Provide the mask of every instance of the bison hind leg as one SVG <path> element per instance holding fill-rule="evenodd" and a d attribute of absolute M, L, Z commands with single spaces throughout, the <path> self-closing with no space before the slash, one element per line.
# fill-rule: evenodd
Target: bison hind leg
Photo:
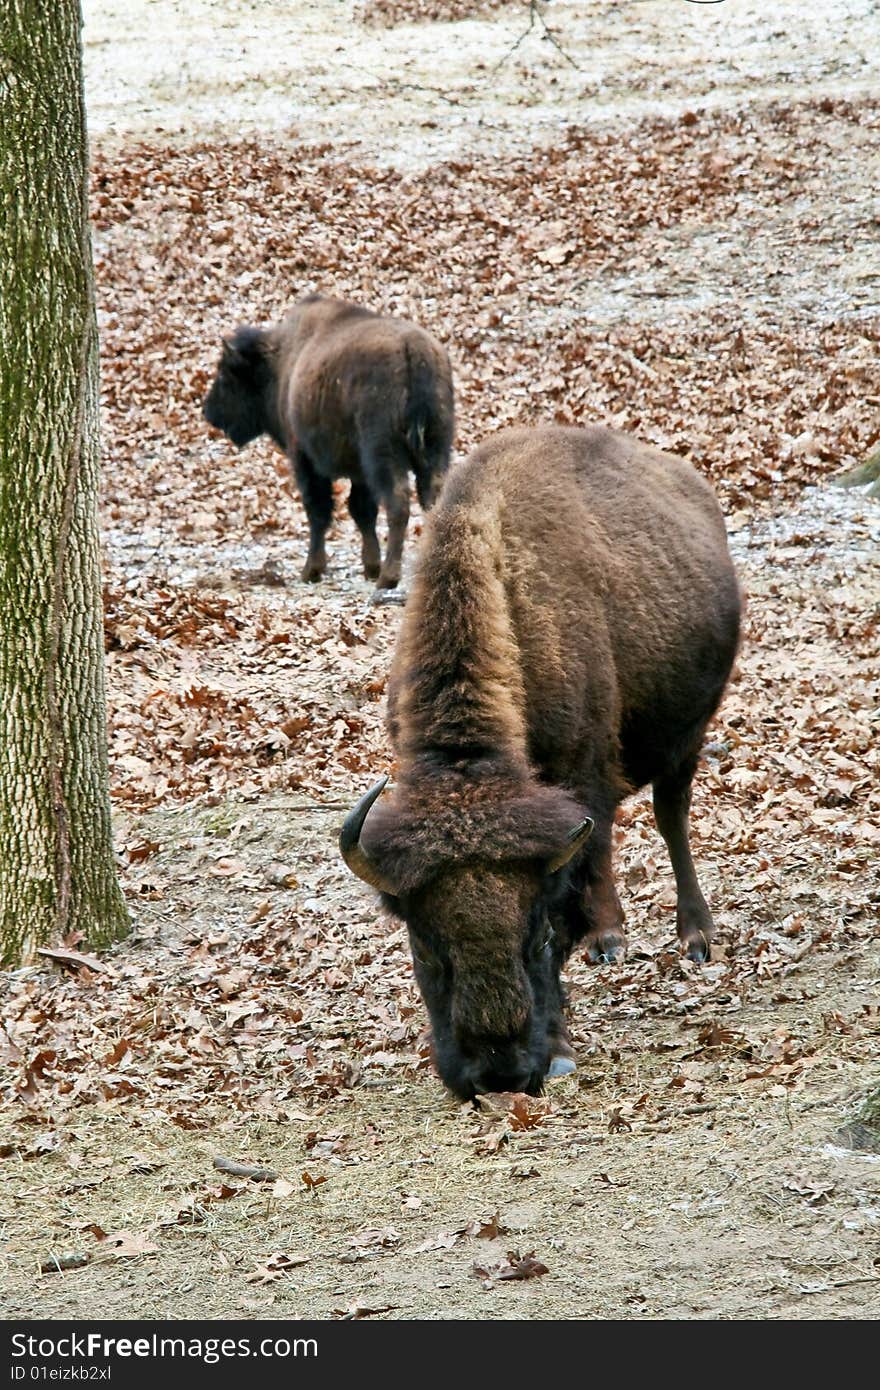
<path fill-rule="evenodd" d="M 395 589 L 400 581 L 404 543 L 410 513 L 409 458 L 407 449 L 400 441 L 380 434 L 362 442 L 360 455 L 361 469 L 372 497 L 380 499 L 386 511 L 388 526 L 386 549 L 377 579 L 377 590 Z"/>
<path fill-rule="evenodd" d="M 325 539 L 333 514 L 333 494 L 331 481 L 316 471 L 303 451 L 298 449 L 292 459 L 294 472 L 308 520 L 310 533 L 309 549 L 301 578 L 307 582 L 313 582 L 321 579 L 327 566 Z"/>
<path fill-rule="evenodd" d="M 691 753 L 671 772 L 657 779 L 653 785 L 653 802 L 656 823 L 668 849 L 677 888 L 677 934 L 688 959 L 698 962 L 708 959 L 714 932 L 713 919 L 698 882 L 689 844 L 688 824 L 692 781 L 698 758 L 698 753 Z"/>
<path fill-rule="evenodd" d="M 364 574 L 367 579 L 374 580 L 379 577 L 381 565 L 381 554 L 376 532 L 376 524 L 378 513 L 378 505 L 368 486 L 364 483 L 352 482 L 348 502 L 349 510 L 362 536 L 362 561 Z"/>
<path fill-rule="evenodd" d="M 404 541 L 409 518 L 410 504 L 408 480 L 405 476 L 396 478 L 394 485 L 384 493 L 383 498 L 388 520 L 388 535 L 385 555 L 377 581 L 377 589 L 392 589 L 397 587 L 401 576 Z"/>
<path fill-rule="evenodd" d="M 327 561 L 326 552 L 322 550 L 317 554 L 313 554 L 311 549 L 301 572 L 301 578 L 303 582 L 317 582 L 322 579 L 326 569 Z"/>

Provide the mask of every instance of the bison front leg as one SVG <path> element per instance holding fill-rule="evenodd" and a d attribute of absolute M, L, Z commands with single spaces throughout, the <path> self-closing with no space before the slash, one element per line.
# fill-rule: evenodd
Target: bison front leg
<path fill-rule="evenodd" d="M 623 912 L 613 879 L 611 841 L 611 822 L 606 825 L 597 824 L 589 843 L 584 860 L 573 879 L 572 890 L 564 907 L 571 944 L 584 943 L 588 959 L 593 963 L 617 963 L 624 960 L 626 953 L 626 938 Z"/>
<path fill-rule="evenodd" d="M 610 826 L 607 844 L 593 846 L 588 863 L 588 875 L 584 903 L 589 923 L 584 942 L 589 960 L 593 963 L 621 963 L 626 957 L 626 937 L 623 911 L 613 880 Z"/>
<path fill-rule="evenodd" d="M 354 482 L 351 487 L 348 504 L 350 513 L 361 533 L 362 539 L 362 559 L 364 574 L 367 579 L 376 580 L 380 574 L 381 556 L 376 531 L 376 523 L 378 512 L 378 506 L 367 484 Z"/>
<path fill-rule="evenodd" d="M 679 938 L 689 958 L 696 961 L 706 960 L 714 933 L 714 923 L 698 882 L 689 844 L 688 823 L 692 781 L 698 758 L 694 756 L 685 762 L 672 774 L 657 780 L 653 785 L 653 801 L 656 824 L 667 846 L 676 883 L 677 895 L 677 929 Z"/>
<path fill-rule="evenodd" d="M 558 992 L 558 1004 L 550 1019 L 548 1030 L 549 1062 L 546 1078 L 552 1079 L 573 1073 L 576 1069 L 575 1055 L 568 1029 L 564 1020 L 564 995 L 560 984 Z"/>
<path fill-rule="evenodd" d="M 301 575 L 304 581 L 310 582 L 319 580 L 325 572 L 327 561 L 325 546 L 325 537 L 331 521 L 333 512 L 333 494 L 331 481 L 316 471 L 308 458 L 301 450 L 297 450 L 293 460 L 294 473 L 308 519 L 310 531 L 309 551 Z"/>
<path fill-rule="evenodd" d="M 566 992 L 562 983 L 561 970 L 571 950 L 570 925 L 565 912 L 554 914 L 551 919 L 553 928 L 551 940 L 551 967 L 547 1014 L 547 1048 L 548 1062 L 545 1080 L 550 1080 L 573 1073 L 576 1069 L 575 1053 L 565 1018 L 567 1003 Z M 578 914 L 579 924 L 583 918 Z"/>

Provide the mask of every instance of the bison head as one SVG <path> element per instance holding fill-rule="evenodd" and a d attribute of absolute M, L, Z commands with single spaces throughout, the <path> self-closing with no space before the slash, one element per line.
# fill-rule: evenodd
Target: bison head
<path fill-rule="evenodd" d="M 266 334 L 258 328 L 239 328 L 232 338 L 224 341 L 217 373 L 203 405 L 203 414 L 208 423 L 224 432 L 234 445 L 241 448 L 271 428 L 275 377 L 271 351 Z"/>
<path fill-rule="evenodd" d="M 566 889 L 564 867 L 579 852 L 594 824 L 567 792 L 534 784 L 507 788 L 490 778 L 482 784 L 432 786 L 430 796 L 399 793 L 372 810 L 388 779 L 373 788 L 349 814 L 339 839 L 342 854 L 352 871 L 382 893 L 387 906 L 407 923 L 417 981 L 430 1016 L 436 1065 L 446 1085 L 464 1100 L 486 1091 L 539 1091 L 550 1068 L 561 1028 L 559 969 L 569 943 L 553 935 L 554 909 Z"/>

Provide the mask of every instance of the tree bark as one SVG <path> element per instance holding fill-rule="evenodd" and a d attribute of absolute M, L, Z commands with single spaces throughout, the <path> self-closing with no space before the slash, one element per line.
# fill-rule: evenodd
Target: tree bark
<path fill-rule="evenodd" d="M 0 0 L 0 956 L 7 964 L 29 959 L 35 947 L 77 930 L 94 947 L 123 935 L 129 923 L 114 864 L 107 769 L 102 606 L 98 542 L 98 350 L 87 192 L 88 171 L 79 0 Z"/>

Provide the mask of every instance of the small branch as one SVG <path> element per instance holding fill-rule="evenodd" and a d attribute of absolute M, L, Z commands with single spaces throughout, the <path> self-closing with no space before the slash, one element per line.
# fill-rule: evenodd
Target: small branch
<path fill-rule="evenodd" d="M 626 362 L 638 373 L 654 383 L 658 380 L 658 374 L 652 367 L 637 357 L 630 351 L 606 339 L 604 346 L 613 353 Z"/>
<path fill-rule="evenodd" d="M 880 1276 L 872 1275 L 834 1281 L 818 1286 L 803 1286 L 797 1291 L 803 1295 L 811 1295 L 824 1293 L 833 1289 L 868 1283 L 880 1283 Z"/>
<path fill-rule="evenodd" d="M 517 50 L 533 30 L 537 17 L 535 5 L 535 0 L 530 0 L 529 13 L 530 11 L 529 23 L 527 29 L 521 33 L 510 49 L 505 53 L 492 70 L 493 73 L 498 71 Z"/>
<path fill-rule="evenodd" d="M 554 31 L 549 27 L 540 9 L 541 0 L 529 0 L 529 21 L 528 26 L 520 35 L 509 50 L 502 57 L 492 69 L 492 73 L 497 72 L 519 48 L 532 32 L 538 23 L 544 31 L 544 37 L 549 40 L 566 62 L 576 70 L 580 71 L 579 66 L 561 44 L 557 38 Z"/>
<path fill-rule="evenodd" d="M 56 1256 L 51 1256 L 40 1264 L 40 1272 L 46 1274 L 51 1273 L 62 1272 L 83 1267 L 90 1263 L 90 1255 L 85 1253 L 69 1253 Z"/>
<path fill-rule="evenodd" d="M 278 1177 L 278 1173 L 271 1169 L 241 1164 L 222 1156 L 215 1156 L 213 1160 L 213 1168 L 236 1177 L 247 1178 L 257 1182 L 275 1181 Z"/>
<path fill-rule="evenodd" d="M 455 105 L 459 104 L 459 97 L 455 95 L 450 95 L 443 89 L 400 80 L 392 77 L 384 77 L 351 63 L 340 63 L 339 66 L 358 73 L 360 76 L 368 78 L 374 85 L 370 90 L 391 90 L 393 95 L 403 91 L 412 91 L 436 96 L 450 104 Z"/>

